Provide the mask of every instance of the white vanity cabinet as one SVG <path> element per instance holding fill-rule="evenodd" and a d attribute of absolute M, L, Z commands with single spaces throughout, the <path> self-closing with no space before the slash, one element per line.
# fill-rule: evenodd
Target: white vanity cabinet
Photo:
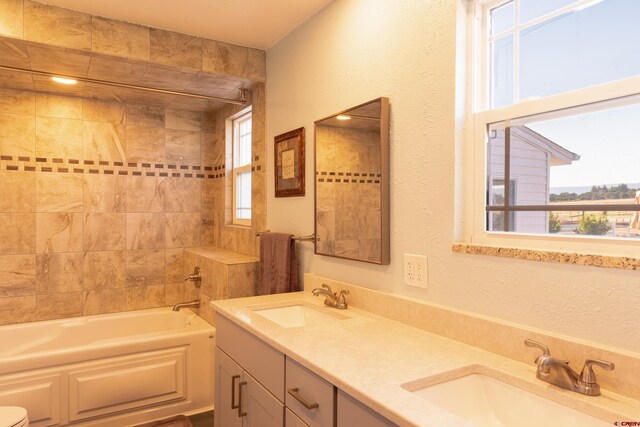
<path fill-rule="evenodd" d="M 282 427 L 284 423 L 284 355 L 235 324 L 220 315 L 217 320 L 217 332 L 215 402 L 215 425 L 227 427 Z"/>
<path fill-rule="evenodd" d="M 264 342 L 243 328 L 223 316 L 217 316 L 217 343 L 215 363 L 215 426 L 228 427 L 387 427 L 395 425 L 355 399 L 338 389 L 332 384 Z"/>

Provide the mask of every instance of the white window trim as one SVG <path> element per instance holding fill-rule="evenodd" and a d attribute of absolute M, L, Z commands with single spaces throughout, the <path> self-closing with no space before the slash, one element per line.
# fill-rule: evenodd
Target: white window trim
<path fill-rule="evenodd" d="M 251 219 L 243 219 L 237 218 L 237 174 L 245 172 L 251 172 L 251 162 L 245 166 L 236 167 L 236 152 L 238 151 L 239 139 L 239 126 L 245 117 L 246 116 L 251 116 L 252 112 L 251 105 L 249 107 L 235 114 L 227 119 L 227 123 L 231 122 L 229 128 L 231 131 L 231 147 L 232 153 L 231 158 L 232 192 L 231 221 L 233 225 L 251 227 Z"/>
<path fill-rule="evenodd" d="M 489 62 L 483 37 L 487 34 L 481 14 L 495 5 L 507 2 L 504 0 L 479 0 L 468 9 L 469 37 L 467 46 L 471 47 L 467 57 L 470 65 L 468 72 L 471 78 L 467 108 L 468 120 L 467 138 L 469 142 L 470 163 L 472 176 L 470 188 L 471 192 L 466 199 L 471 202 L 466 205 L 465 221 L 467 225 L 465 240 L 477 245 L 550 251 L 589 253 L 601 255 L 637 257 L 638 241 L 622 239 L 606 239 L 583 236 L 573 236 L 539 235 L 520 233 L 489 232 L 485 231 L 487 182 L 486 175 L 486 128 L 488 124 L 573 108 L 609 100 L 621 99 L 634 95 L 640 94 L 640 76 L 637 76 L 541 98 L 522 100 L 510 106 L 489 110 L 488 106 L 489 86 L 490 82 L 487 78 L 489 70 Z M 558 11 L 575 8 L 575 3 Z M 582 0 L 580 4 L 588 4 L 591 0 Z"/>

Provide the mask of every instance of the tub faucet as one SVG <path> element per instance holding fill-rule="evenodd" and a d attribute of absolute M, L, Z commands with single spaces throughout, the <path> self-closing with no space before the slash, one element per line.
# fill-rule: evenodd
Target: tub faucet
<path fill-rule="evenodd" d="M 596 380 L 593 370 L 593 365 L 598 366 L 606 370 L 611 371 L 615 369 L 614 363 L 593 359 L 587 359 L 580 374 L 573 370 L 569 365 L 569 361 L 559 359 L 551 356 L 548 347 L 542 344 L 526 338 L 525 345 L 529 347 L 533 347 L 542 350 L 543 354 L 535 360 L 537 367 L 536 377 L 541 380 L 560 387 L 582 394 L 590 396 L 596 396 L 600 395 L 600 387 Z"/>
<path fill-rule="evenodd" d="M 348 308 L 345 296 L 349 294 L 349 290 L 342 290 L 337 294 L 333 292 L 330 286 L 326 284 L 322 284 L 322 288 L 316 288 L 311 291 L 314 296 L 324 295 L 325 299 L 324 304 L 330 307 L 341 309 L 346 309 Z"/>
<path fill-rule="evenodd" d="M 199 288 L 201 284 L 202 277 L 201 274 L 201 270 L 199 266 L 195 266 L 194 269 L 193 273 L 186 276 L 184 280 L 186 281 L 190 281 L 194 282 L 195 287 Z"/>
<path fill-rule="evenodd" d="M 201 300 L 197 299 L 189 302 L 175 304 L 172 309 L 174 311 L 179 311 L 180 309 L 189 307 L 194 308 L 199 308 L 200 306 L 200 301 Z"/>

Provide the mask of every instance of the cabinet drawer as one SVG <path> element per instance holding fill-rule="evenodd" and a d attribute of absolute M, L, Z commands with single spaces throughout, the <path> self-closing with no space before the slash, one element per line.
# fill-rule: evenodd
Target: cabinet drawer
<path fill-rule="evenodd" d="M 255 378 L 262 385 L 282 402 L 284 402 L 284 355 L 272 347 L 223 316 L 218 315 L 216 319 L 217 330 L 216 335 L 217 346 L 225 352 Z"/>
<path fill-rule="evenodd" d="M 291 410 L 287 408 L 286 410 L 285 419 L 285 427 L 310 427 L 305 423 L 292 412 L 291 411 Z"/>
<path fill-rule="evenodd" d="M 286 358 L 286 388 L 287 392 L 285 398 L 286 406 L 303 421 L 311 427 L 332 427 L 334 418 L 334 389 L 333 385 L 291 359 Z"/>

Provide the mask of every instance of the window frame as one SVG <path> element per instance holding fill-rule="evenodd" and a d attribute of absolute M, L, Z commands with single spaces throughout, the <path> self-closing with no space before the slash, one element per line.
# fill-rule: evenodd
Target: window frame
<path fill-rule="evenodd" d="M 599 102 L 623 99 L 640 94 L 640 75 L 548 96 L 515 101 L 512 105 L 491 109 L 490 102 L 491 68 L 490 47 L 487 37 L 488 33 L 488 17 L 490 9 L 506 3 L 510 0 L 476 0 L 468 10 L 469 34 L 468 44 L 471 48 L 468 56 L 470 81 L 467 106 L 468 122 L 467 137 L 470 141 L 470 168 L 472 175 L 469 188 L 472 193 L 469 197 L 470 203 L 465 216 L 467 224 L 471 224 L 466 233 L 467 239 L 473 244 L 501 247 L 594 253 L 617 256 L 637 256 L 638 241 L 586 236 L 562 236 L 546 234 L 532 234 L 512 232 L 495 232 L 486 230 L 488 184 L 486 158 L 486 129 L 489 124 L 500 122 L 508 123 L 513 120 L 580 107 L 586 107 Z M 557 15 L 590 2 L 590 0 L 580 0 L 557 10 Z M 518 81 L 514 75 L 514 84 Z"/>
<path fill-rule="evenodd" d="M 245 165 L 240 166 L 236 166 L 238 157 L 240 140 L 240 125 L 248 120 L 253 120 L 251 106 L 229 117 L 227 121 L 230 134 L 231 160 L 231 176 L 232 174 L 231 191 L 232 201 L 231 208 L 231 224 L 250 227 L 252 219 L 237 218 L 237 178 L 239 174 L 248 172 L 251 173 L 252 161 Z M 253 129 L 251 135 L 251 150 L 253 146 Z"/>

